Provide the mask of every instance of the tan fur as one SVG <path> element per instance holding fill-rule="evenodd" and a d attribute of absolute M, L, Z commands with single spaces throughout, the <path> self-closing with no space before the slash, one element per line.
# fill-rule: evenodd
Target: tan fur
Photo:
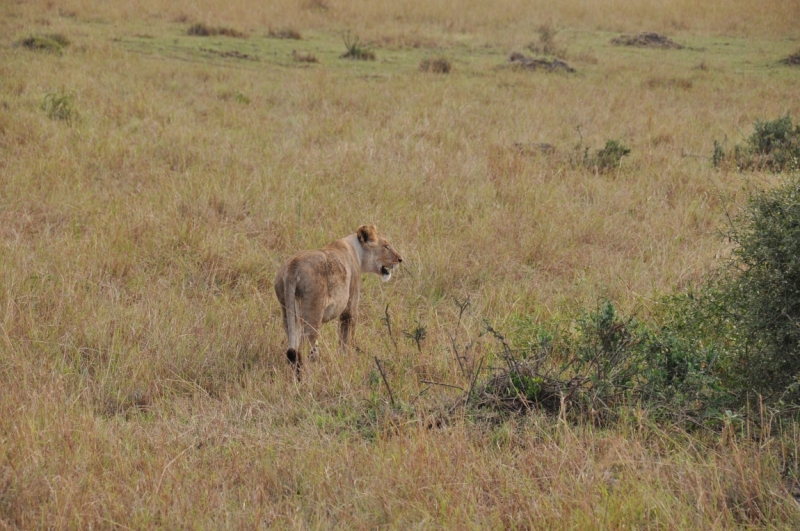
<path fill-rule="evenodd" d="M 302 360 L 300 352 L 301 339 L 305 337 L 310 345 L 312 359 L 317 355 L 317 338 L 322 324 L 338 317 L 339 324 L 340 349 L 344 351 L 354 336 L 359 298 L 360 279 L 361 273 L 375 273 L 388 281 L 392 271 L 403 259 L 390 245 L 387 239 L 379 235 L 374 225 L 362 225 L 357 231 L 324 247 L 320 250 L 299 252 L 287 260 L 279 270 L 275 280 L 275 291 L 283 311 L 283 322 L 289 344 L 287 356 L 299 377 Z"/>

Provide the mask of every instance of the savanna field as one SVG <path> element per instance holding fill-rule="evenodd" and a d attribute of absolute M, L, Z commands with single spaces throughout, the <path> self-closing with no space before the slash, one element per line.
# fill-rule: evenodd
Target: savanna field
<path fill-rule="evenodd" d="M 800 67 L 784 59 L 800 52 L 800 4 L 789 1 L 581 1 L 372 0 L 178 1 L 7 0 L 0 3 L 0 529 L 800 529 L 800 425 L 781 402 L 749 398 L 736 409 L 698 407 L 700 393 L 666 415 L 642 394 L 608 393 L 600 380 L 576 380 L 591 351 L 629 352 L 661 335 L 634 331 L 634 320 L 661 331 L 673 297 L 700 289 L 725 265 L 739 240 L 723 236 L 756 190 L 773 190 L 793 173 L 719 162 L 714 156 L 745 145 L 756 123 L 800 114 Z M 364 275 L 355 349 L 341 356 L 333 322 L 322 329 L 319 357 L 295 380 L 272 281 L 282 261 L 299 250 L 318 248 L 373 222 L 403 255 L 403 264 L 388 283 Z M 573 407 L 566 383 L 551 409 L 536 404 L 547 380 L 513 368 L 542 354 L 538 367 L 555 367 L 569 358 L 570 344 L 582 359 L 567 372 L 587 399 Z M 704 379 L 748 370 L 737 361 L 711 375 L 712 356 L 691 366 Z M 588 332 L 614 305 L 607 342 L 590 343 Z M 613 39 L 655 31 L 667 44 L 638 47 Z M 514 396 L 493 391 L 498 374 L 508 376 Z M 656 379 L 634 374 L 619 385 L 640 388 Z M 718 386 L 702 379 L 703 396 Z M 713 351 L 714 341 L 688 343 Z"/>

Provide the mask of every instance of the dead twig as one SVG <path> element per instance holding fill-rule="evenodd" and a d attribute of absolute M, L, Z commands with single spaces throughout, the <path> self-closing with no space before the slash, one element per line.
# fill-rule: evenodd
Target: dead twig
<path fill-rule="evenodd" d="M 476 369 L 473 375 L 469 390 L 467 394 L 465 403 L 468 403 L 473 393 L 478 376 L 483 366 L 484 358 L 481 358 L 477 370 Z"/>
<path fill-rule="evenodd" d="M 453 333 L 449 334 L 455 358 L 459 365 L 463 377 L 467 377 L 466 371 L 459 353 L 457 342 L 458 331 L 460 327 L 463 315 L 466 309 L 470 304 L 470 300 L 468 296 L 464 302 L 460 302 L 457 298 L 454 298 L 454 302 L 459 309 L 459 314 L 457 323 Z"/>
<path fill-rule="evenodd" d="M 395 404 L 392 391 L 389 384 L 383 369 L 378 358 L 374 357 L 375 362 L 380 373 L 382 377 L 388 392 L 390 400 L 390 404 L 394 409 Z"/>
<path fill-rule="evenodd" d="M 464 389 L 462 387 L 450 384 L 443 383 L 439 382 L 424 380 L 420 380 L 420 384 L 421 383 L 440 386 L 458 389 L 462 391 L 463 393 Z"/>

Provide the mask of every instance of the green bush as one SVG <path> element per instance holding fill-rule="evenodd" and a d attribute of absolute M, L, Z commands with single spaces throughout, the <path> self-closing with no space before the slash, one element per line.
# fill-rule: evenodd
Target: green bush
<path fill-rule="evenodd" d="M 572 155 L 570 159 L 573 166 L 582 166 L 600 173 L 607 173 L 620 167 L 622 158 L 630 154 L 631 150 L 620 142 L 616 140 L 607 140 L 604 148 L 591 153 L 589 147 L 584 145 L 582 139 L 575 147 Z"/>
<path fill-rule="evenodd" d="M 603 173 L 612 170 L 617 169 L 620 165 L 622 157 L 626 156 L 632 151 L 617 140 L 608 140 L 604 148 L 598 151 L 594 160 L 594 164 L 597 168 L 598 172 Z"/>
<path fill-rule="evenodd" d="M 595 310 L 583 313 L 566 332 L 559 334 L 557 326 L 551 329 L 523 318 L 516 318 L 512 342 L 518 347 L 519 359 L 509 359 L 512 350 L 507 349 L 505 354 L 508 370 L 501 375 L 496 374 L 480 390 L 483 395 L 482 405 L 496 405 L 506 409 L 522 409 L 533 403 L 552 414 L 559 413 L 562 403 L 571 418 L 590 418 L 594 422 L 605 422 L 615 417 L 619 406 L 638 404 L 649 409 L 654 417 L 665 417 L 677 421 L 701 422 L 704 418 L 716 416 L 731 401 L 721 386 L 719 365 L 720 353 L 713 342 L 704 345 L 702 320 L 695 300 L 686 296 L 675 296 L 664 301 L 666 309 L 660 317 L 661 324 L 647 323 L 621 315 L 610 301 L 602 301 Z M 509 397 L 525 398 L 510 404 Z"/>
<path fill-rule="evenodd" d="M 730 367 L 732 377 L 745 393 L 755 392 L 772 401 L 783 399 L 795 401 L 800 399 L 798 384 L 800 380 L 800 178 L 792 177 L 776 189 L 754 192 L 744 213 L 732 223 L 728 235 L 736 245 L 728 268 L 714 287 L 706 304 L 720 316 L 726 334 L 731 334 L 731 345 L 735 360 Z"/>
<path fill-rule="evenodd" d="M 754 131 L 744 145 L 736 145 L 732 151 L 726 153 L 721 144 L 715 140 L 712 156 L 712 163 L 714 167 L 720 167 L 733 166 L 740 170 L 766 170 L 774 173 L 787 172 L 794 172 L 800 170 L 800 125 L 794 127 L 791 117 L 789 115 L 770 121 L 757 121 L 754 125 Z"/>
<path fill-rule="evenodd" d="M 646 322 L 621 315 L 610 301 L 601 302 L 595 310 L 585 312 L 560 334 L 558 325 L 538 323 L 526 316 L 513 317 L 511 341 L 487 327 L 502 342 L 504 369 L 478 388 L 477 406 L 522 411 L 533 405 L 554 414 L 565 408 L 572 418 L 591 418 L 593 422 L 613 419 L 619 406 L 638 404 L 650 410 L 653 416 L 697 423 L 745 411 L 749 403 L 775 406 L 800 404 L 800 176 L 794 175 L 772 190 L 754 191 L 742 215 L 732 220 L 727 236 L 736 244 L 728 263 L 694 291 L 663 298 L 658 312 Z M 767 137 L 780 142 L 780 135 L 759 133 L 759 142 L 768 149 Z"/>

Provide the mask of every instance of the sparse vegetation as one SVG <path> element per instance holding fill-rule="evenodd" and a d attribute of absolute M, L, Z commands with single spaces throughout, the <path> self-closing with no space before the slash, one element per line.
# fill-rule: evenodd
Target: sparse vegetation
<path fill-rule="evenodd" d="M 778 63 L 796 32 L 795 6 L 785 2 L 663 4 L 652 10 L 624 0 L 587 18 L 585 2 L 391 2 L 386 0 L 169 3 L 163 2 L 0 1 L 0 25 L 11 40 L 52 31 L 74 40 L 63 54 L 35 53 L 19 44 L 0 49 L 0 528 L 131 529 L 798 529 L 799 449 L 792 353 L 773 338 L 793 340 L 791 306 L 779 306 L 794 265 L 792 191 L 784 186 L 797 172 L 718 172 L 707 161 L 712 140 L 725 132 L 745 150 L 753 119 L 798 115 L 794 69 Z M 319 357 L 297 383 L 291 374 L 272 280 L 279 264 L 296 250 L 317 248 L 364 223 L 377 223 L 406 258 L 389 283 L 363 278 L 357 350 L 339 355 L 335 327 L 322 329 Z M 497 65 L 536 38 L 566 50 L 579 75 L 550 75 Z M 643 28 L 674 28 L 692 49 L 672 53 L 611 46 L 608 30 L 631 33 Z M 380 55 L 376 61 L 342 61 L 342 28 L 350 27 Z M 191 36 L 186 31 L 197 20 L 248 31 L 250 39 Z M 421 60 L 446 56 L 458 75 L 421 74 Z M 751 205 L 761 203 L 757 226 L 775 226 L 777 236 L 750 236 Z M 268 37 L 269 26 L 303 29 L 303 41 Z M 611 162 L 604 177 L 589 163 L 605 150 Z M 552 39 L 535 29 L 548 19 L 559 22 Z M 759 240 L 747 262 L 737 261 L 748 240 Z M 302 54 L 314 55 L 319 65 L 294 61 Z M 47 117 L 70 107 L 69 119 Z M 582 147 L 572 152 L 578 128 Z"/>

